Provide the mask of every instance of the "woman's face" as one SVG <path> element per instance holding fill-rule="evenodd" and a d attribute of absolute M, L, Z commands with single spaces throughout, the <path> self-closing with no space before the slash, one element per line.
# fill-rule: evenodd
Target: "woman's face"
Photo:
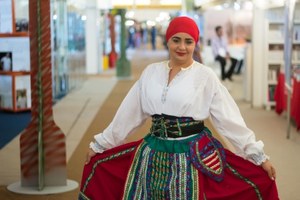
<path fill-rule="evenodd" d="M 195 42 L 194 40 L 189 34 L 185 33 L 178 33 L 174 35 L 168 40 L 168 47 L 170 56 L 170 60 L 172 60 L 175 62 L 180 62 L 182 63 L 189 62 L 194 59 L 192 58 L 195 47 Z"/>

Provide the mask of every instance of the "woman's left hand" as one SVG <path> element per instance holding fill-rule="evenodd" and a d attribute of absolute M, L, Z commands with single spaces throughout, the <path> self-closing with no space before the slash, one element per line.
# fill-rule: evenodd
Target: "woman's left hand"
<path fill-rule="evenodd" d="M 263 169 L 267 172 L 269 177 L 273 180 L 277 179 L 276 178 L 276 171 L 275 169 L 269 160 L 266 160 L 266 161 L 261 164 L 263 165 L 261 165 Z"/>

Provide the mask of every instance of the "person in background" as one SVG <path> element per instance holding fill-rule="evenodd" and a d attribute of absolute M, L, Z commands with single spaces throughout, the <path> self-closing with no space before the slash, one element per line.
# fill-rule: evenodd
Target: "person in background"
<path fill-rule="evenodd" d="M 212 38 L 211 44 L 213 53 L 215 60 L 219 62 L 221 66 L 221 78 L 224 82 L 225 79 L 230 79 L 228 80 L 232 81 L 232 76 L 234 72 L 237 61 L 238 60 L 232 57 L 231 56 L 228 50 L 228 45 L 226 40 L 223 35 L 223 29 L 221 26 L 217 26 L 215 27 L 216 37 Z M 226 71 L 226 65 L 229 60 L 231 61 L 231 64 L 229 70 Z"/>
<path fill-rule="evenodd" d="M 128 29 L 128 37 L 127 35 L 128 39 L 127 44 L 127 48 L 135 48 L 135 39 L 134 41 L 135 31 L 136 31 L 134 26 L 130 26 Z"/>
<path fill-rule="evenodd" d="M 237 74 L 241 74 L 241 68 L 242 70 L 244 60 L 243 59 L 239 59 L 241 60 L 238 60 L 237 64 L 237 68 L 235 72 L 233 73 Z"/>
<path fill-rule="evenodd" d="M 156 44 L 157 30 L 155 25 L 154 24 L 151 28 L 150 32 L 151 36 L 151 42 L 152 50 L 156 50 Z"/>
<path fill-rule="evenodd" d="M 141 24 L 139 23 L 137 23 L 135 29 L 134 42 L 135 40 L 135 47 L 138 48 L 141 46 L 142 40 Z"/>
<path fill-rule="evenodd" d="M 195 200 L 213 199 L 218 200 L 253 200 L 257 199 L 272 200 L 278 200 L 278 194 L 275 180 L 276 172 L 268 157 L 263 151 L 263 141 L 257 141 L 253 132 L 246 125 L 236 104 L 226 88 L 222 84 L 212 69 L 195 61 L 192 57 L 200 34 L 196 23 L 189 17 L 182 16 L 173 18 L 166 31 L 166 38 L 170 59 L 148 65 L 125 97 L 109 126 L 100 133 L 96 134 L 88 149 L 82 177 L 79 199 L 140 200 L 168 199 Z M 212 119 L 214 126 L 220 134 L 229 139 L 236 149 L 236 153 L 229 151 L 216 139 L 205 125 L 204 120 Z M 152 118 L 152 125 L 147 136 L 137 141 L 124 144 L 126 137 L 136 131 L 148 118 Z"/>

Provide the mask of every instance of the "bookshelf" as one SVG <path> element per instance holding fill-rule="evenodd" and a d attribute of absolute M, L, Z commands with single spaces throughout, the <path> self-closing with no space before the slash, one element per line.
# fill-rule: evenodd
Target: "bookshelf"
<path fill-rule="evenodd" d="M 31 108 L 31 98 L 30 75 L 30 43 L 28 29 L 28 20 L 17 21 L 15 15 L 15 0 L 1 0 L 0 3 L 0 110 L 11 111 L 16 112 L 30 110 Z"/>
<path fill-rule="evenodd" d="M 264 100 L 265 108 L 268 110 L 272 109 L 275 105 L 274 97 L 274 93 L 278 80 L 278 74 L 284 70 L 284 34 L 283 9 L 269 10 L 267 16 L 265 20 L 266 34 L 265 41 L 265 49 L 266 53 L 265 60 L 265 87 L 264 86 L 265 91 Z M 294 25 L 292 55 L 292 65 L 300 65 L 300 20 L 296 18 L 294 21 Z"/>

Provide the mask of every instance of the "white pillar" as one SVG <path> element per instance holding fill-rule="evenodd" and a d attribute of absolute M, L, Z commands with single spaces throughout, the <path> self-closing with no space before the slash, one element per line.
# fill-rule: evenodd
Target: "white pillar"
<path fill-rule="evenodd" d="M 108 19 L 107 18 L 107 13 L 110 11 L 108 10 L 113 8 L 111 0 L 97 0 L 97 6 L 98 8 L 101 12 L 101 16 L 98 21 L 99 31 L 99 41 L 98 39 L 99 47 L 99 66 L 99 71 L 104 71 L 106 66 L 104 66 L 104 54 L 107 52 L 104 52 L 104 46 L 105 46 L 107 42 L 111 42 L 110 41 L 106 41 L 107 39 L 107 34 L 109 34 L 109 30 L 107 28 Z"/>
<path fill-rule="evenodd" d="M 261 9 L 254 5 L 253 10 L 253 17 L 252 40 L 252 82 L 252 106 L 255 107 L 262 107 L 264 102 L 265 88 L 266 87 L 264 73 L 267 67 L 265 64 L 266 47 L 265 46 L 266 42 L 264 41 L 265 35 L 265 31 L 264 10 Z"/>
<path fill-rule="evenodd" d="M 99 27 L 97 21 L 99 18 L 99 12 L 97 8 L 97 0 L 87 0 L 86 3 L 86 20 L 85 31 L 86 51 L 86 73 L 89 74 L 95 74 L 99 73 L 100 69 L 99 62 L 100 56 L 102 59 L 102 54 L 99 50 Z"/>

